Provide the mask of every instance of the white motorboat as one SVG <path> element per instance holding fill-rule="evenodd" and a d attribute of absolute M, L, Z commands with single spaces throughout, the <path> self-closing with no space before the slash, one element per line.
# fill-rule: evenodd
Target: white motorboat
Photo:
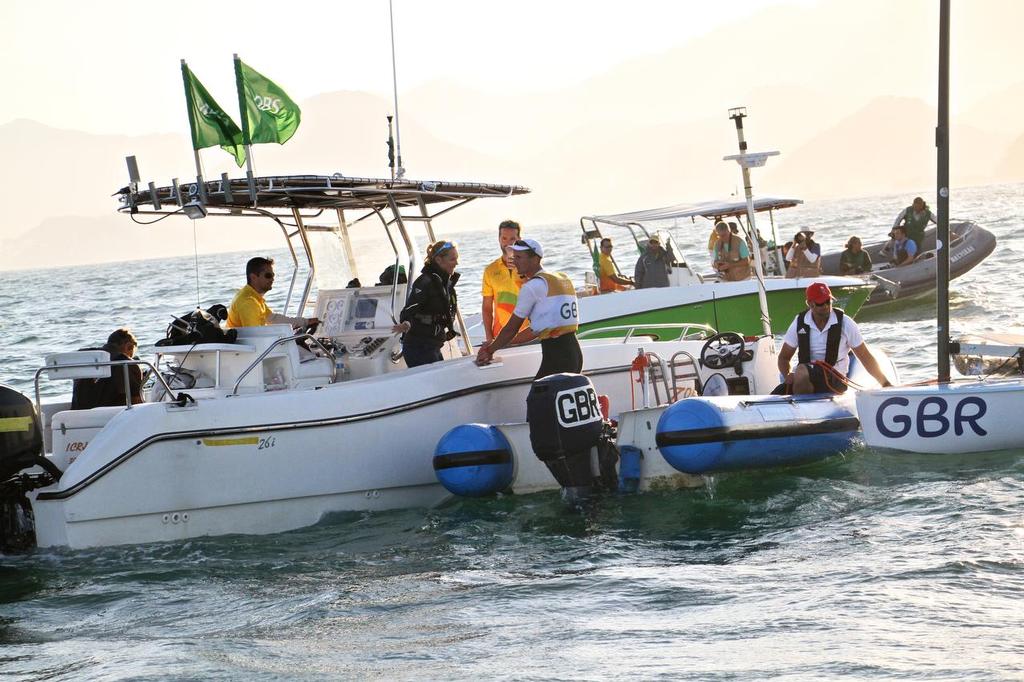
<path fill-rule="evenodd" d="M 293 252 L 305 254 L 309 272 L 296 308 L 323 320 L 314 352 L 300 349 L 294 341 L 310 338 L 282 325 L 240 329 L 236 342 L 161 346 L 153 362 L 133 361 L 154 368 L 155 385 L 144 404 L 70 410 L 68 403 L 39 405 L 38 381 L 118 376 L 127 360 L 112 364 L 104 351 L 57 353 L 36 373 L 36 403 L 10 389 L 0 389 L 0 512 L 4 544 L 83 547 L 176 540 L 208 535 L 272 533 L 314 524 L 329 512 L 431 506 L 449 497 L 434 476 L 431 456 L 440 436 L 458 423 L 519 420 L 541 356 L 537 345 L 506 349 L 494 366 L 477 367 L 470 345 L 446 345 L 444 362 L 408 369 L 397 355 L 399 340 L 390 330 L 405 299 L 405 284 L 344 288 L 359 271 L 352 240 L 371 233 L 413 272 L 422 252 L 416 242 L 434 238 L 432 218 L 473 200 L 527 192 L 514 186 L 292 175 L 206 183 L 200 186 L 140 189 L 134 184 L 119 191 L 122 212 L 265 217 L 280 224 Z M 585 371 L 599 392 L 609 397 L 613 414 L 633 406 L 632 362 L 639 353 L 698 356 L 712 330 L 691 324 L 613 339 L 584 340 Z M 755 366 L 729 377 L 729 390 L 738 393 L 766 392 L 777 379 L 771 340 L 765 338 Z M 324 215 L 337 218 L 335 225 L 323 225 Z"/>

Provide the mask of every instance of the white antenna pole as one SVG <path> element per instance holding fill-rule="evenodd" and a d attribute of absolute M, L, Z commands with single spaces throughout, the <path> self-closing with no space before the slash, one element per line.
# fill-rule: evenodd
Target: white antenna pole
<path fill-rule="evenodd" d="M 397 167 L 395 170 L 395 178 L 400 179 L 404 178 L 405 170 L 402 163 L 400 136 L 399 111 L 398 103 L 397 82 L 394 29 L 392 0 L 389 0 L 389 13 L 391 36 L 392 68 L 393 74 L 393 89 L 396 141 L 396 147 Z"/>
<path fill-rule="evenodd" d="M 751 153 L 747 151 L 747 144 L 744 137 L 742 120 L 746 117 L 745 107 L 729 109 L 729 116 L 735 123 L 740 151 L 738 155 L 725 156 L 723 160 L 735 160 L 741 167 L 747 206 L 748 232 L 750 239 L 756 279 L 758 283 L 758 296 L 760 306 L 763 332 L 765 336 L 772 336 L 770 318 L 764 279 L 764 271 L 760 256 L 759 234 L 755 222 L 755 214 L 749 168 L 763 166 L 768 157 L 778 155 L 778 151 Z"/>

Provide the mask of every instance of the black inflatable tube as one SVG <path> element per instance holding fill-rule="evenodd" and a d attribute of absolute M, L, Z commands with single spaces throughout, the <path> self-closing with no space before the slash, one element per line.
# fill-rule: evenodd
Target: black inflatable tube
<path fill-rule="evenodd" d="M 504 449 L 498 450 L 488 450 L 452 453 L 436 455 L 433 460 L 434 471 L 458 467 L 503 464 L 511 461 L 511 453 Z"/>

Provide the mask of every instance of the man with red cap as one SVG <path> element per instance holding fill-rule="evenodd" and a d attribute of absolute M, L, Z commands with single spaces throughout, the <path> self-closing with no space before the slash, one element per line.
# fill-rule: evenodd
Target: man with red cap
<path fill-rule="evenodd" d="M 807 310 L 798 314 L 784 336 L 782 348 L 778 356 L 778 367 L 790 394 L 825 393 L 844 393 L 847 386 L 835 373 L 845 378 L 849 367 L 849 354 L 851 350 L 868 372 L 884 387 L 891 384 L 864 341 L 856 323 L 841 310 L 832 307 L 833 297 L 827 283 L 815 282 L 806 288 Z M 791 372 L 791 361 L 794 353 L 798 353 L 798 365 Z"/>

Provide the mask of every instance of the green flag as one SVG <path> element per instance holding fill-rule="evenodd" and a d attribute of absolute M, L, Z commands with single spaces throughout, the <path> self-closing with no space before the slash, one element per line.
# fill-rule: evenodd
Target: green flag
<path fill-rule="evenodd" d="M 234 156 L 238 166 L 244 165 L 246 157 L 241 130 L 216 102 L 182 60 L 182 71 L 193 146 L 194 150 L 218 146 Z"/>
<path fill-rule="evenodd" d="M 592 252 L 593 270 L 599 281 L 601 276 L 600 259 L 600 255 L 599 250 L 598 243 L 595 243 Z"/>
<path fill-rule="evenodd" d="M 235 60 L 235 70 L 242 121 L 243 136 L 246 144 L 274 143 L 283 144 L 289 140 L 295 132 L 301 120 L 300 108 L 280 87 L 244 63 L 236 55 Z"/>

